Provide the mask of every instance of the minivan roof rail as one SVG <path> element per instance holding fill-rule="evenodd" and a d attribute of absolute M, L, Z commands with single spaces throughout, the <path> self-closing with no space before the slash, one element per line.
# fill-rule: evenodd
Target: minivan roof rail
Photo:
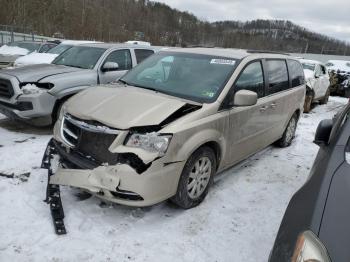
<path fill-rule="evenodd" d="M 282 52 L 271 51 L 259 50 L 247 50 L 247 53 L 261 53 L 276 54 L 286 55 L 290 56 L 290 54 Z"/>

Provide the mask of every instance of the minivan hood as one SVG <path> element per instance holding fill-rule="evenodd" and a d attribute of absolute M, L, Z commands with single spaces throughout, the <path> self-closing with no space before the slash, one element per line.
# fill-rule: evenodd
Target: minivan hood
<path fill-rule="evenodd" d="M 161 94 L 140 88 L 111 85 L 112 86 L 103 86 L 91 88 L 82 92 L 77 95 L 72 97 L 66 104 L 66 112 L 78 118 L 88 120 L 94 120 L 113 128 L 122 129 L 128 129 L 132 127 L 150 126 L 159 125 L 175 112 L 187 104 L 186 101 Z"/>
<path fill-rule="evenodd" d="M 47 64 L 40 64 L 36 65 L 32 65 L 13 69 L 5 69 L 1 70 L 1 74 L 5 74 L 10 75 L 15 77 L 21 82 L 37 82 L 42 79 L 46 77 L 61 74 L 75 72 L 83 70 L 85 69 L 83 69 L 71 67 L 61 65 Z"/>

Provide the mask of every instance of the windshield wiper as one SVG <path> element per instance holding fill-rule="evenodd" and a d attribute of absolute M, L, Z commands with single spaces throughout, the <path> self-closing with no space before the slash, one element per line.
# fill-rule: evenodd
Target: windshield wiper
<path fill-rule="evenodd" d="M 78 68 L 85 69 L 87 68 L 80 66 L 76 65 L 64 64 L 65 66 Z"/>
<path fill-rule="evenodd" d="M 128 82 L 124 81 L 126 80 L 119 79 L 116 81 L 126 85 L 129 85 Z"/>

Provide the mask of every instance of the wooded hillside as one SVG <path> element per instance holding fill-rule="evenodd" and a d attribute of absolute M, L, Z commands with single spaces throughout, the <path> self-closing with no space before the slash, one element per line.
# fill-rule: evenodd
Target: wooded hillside
<path fill-rule="evenodd" d="M 0 24 L 12 25 L 22 27 L 30 28 L 37 33 L 49 36 L 59 32 L 63 34 L 65 38 L 74 39 L 91 39 L 105 41 L 147 40 L 155 45 L 186 46 L 196 45 L 229 47 L 294 52 L 303 52 L 346 55 L 350 55 L 350 48 L 346 43 L 311 31 L 287 21 L 267 20 L 257 20 L 248 22 L 226 21 L 211 23 L 202 21 L 192 14 L 185 12 L 181 12 L 164 4 L 145 0 L 0 0 Z"/>

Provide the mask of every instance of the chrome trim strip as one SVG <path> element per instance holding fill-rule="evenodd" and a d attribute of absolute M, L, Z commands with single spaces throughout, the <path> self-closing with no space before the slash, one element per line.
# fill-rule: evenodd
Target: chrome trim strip
<path fill-rule="evenodd" d="M 70 136 L 76 140 L 78 139 L 77 135 L 75 135 L 72 131 L 68 129 L 66 125 L 63 125 L 63 131 L 65 132 Z"/>
<path fill-rule="evenodd" d="M 64 115 L 64 119 L 65 119 L 71 123 L 81 128 L 82 129 L 92 132 L 99 133 L 113 134 L 117 135 L 121 133 L 120 132 L 119 130 L 110 128 L 106 126 L 100 126 L 92 125 L 82 121 L 72 118 L 70 115 L 66 114 Z"/>
<path fill-rule="evenodd" d="M 67 140 L 64 134 L 65 129 L 64 131 L 65 124 L 65 122 L 66 120 L 64 116 L 61 123 L 60 131 L 60 135 L 64 143 L 70 147 L 72 148 L 76 145 L 74 145 Z"/>
<path fill-rule="evenodd" d="M 350 152 L 346 152 L 345 154 L 345 158 L 348 164 L 350 164 Z"/>

